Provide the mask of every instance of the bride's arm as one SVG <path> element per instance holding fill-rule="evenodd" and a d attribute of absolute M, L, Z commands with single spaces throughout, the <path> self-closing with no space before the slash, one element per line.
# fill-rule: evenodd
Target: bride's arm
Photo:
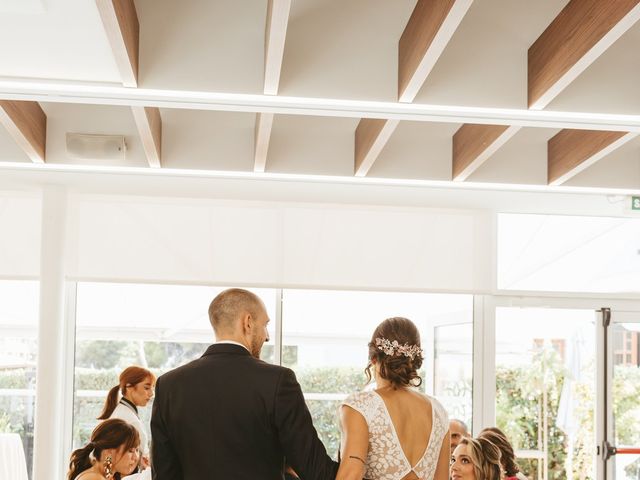
<path fill-rule="evenodd" d="M 341 433 L 341 461 L 336 480 L 359 480 L 363 479 L 365 472 L 365 465 L 368 449 L 368 429 L 367 424 L 363 416 L 358 412 L 349 406 L 343 405 L 340 409 Z"/>
<path fill-rule="evenodd" d="M 451 458 L 450 432 L 448 429 L 444 438 L 442 444 L 434 477 L 434 480 L 449 480 L 449 470 Z"/>

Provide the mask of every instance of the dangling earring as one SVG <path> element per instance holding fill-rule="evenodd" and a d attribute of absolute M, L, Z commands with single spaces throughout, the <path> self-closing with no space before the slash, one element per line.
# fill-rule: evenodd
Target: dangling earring
<path fill-rule="evenodd" d="M 112 469 L 112 458 L 110 455 L 106 457 L 104 464 L 105 477 L 108 479 L 112 477 L 113 474 Z"/>

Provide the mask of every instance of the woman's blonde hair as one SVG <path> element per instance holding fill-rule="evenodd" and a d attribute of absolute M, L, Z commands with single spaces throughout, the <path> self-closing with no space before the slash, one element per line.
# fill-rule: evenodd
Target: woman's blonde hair
<path fill-rule="evenodd" d="M 468 454 L 471 459 L 473 465 L 476 480 L 501 480 L 501 465 L 500 461 L 501 457 L 500 449 L 488 440 L 484 438 L 475 438 L 463 437 L 459 444 L 467 445 Z"/>

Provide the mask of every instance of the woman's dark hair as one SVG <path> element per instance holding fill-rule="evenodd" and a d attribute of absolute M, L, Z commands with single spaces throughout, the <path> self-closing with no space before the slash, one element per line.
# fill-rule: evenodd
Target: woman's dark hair
<path fill-rule="evenodd" d="M 516 475 L 520 470 L 518 466 L 515 462 L 515 456 L 513 448 L 505 434 L 501 430 L 496 427 L 490 427 L 482 430 L 477 438 L 484 438 L 488 440 L 499 448 L 501 453 L 501 464 L 507 476 L 511 477 Z"/>
<path fill-rule="evenodd" d="M 132 448 L 138 447 L 140 443 L 139 433 L 135 427 L 120 419 L 108 419 L 98 424 L 91 434 L 90 441 L 86 446 L 76 450 L 71 454 L 68 474 L 67 475 L 68 480 L 73 480 L 82 472 L 92 467 L 91 456 L 91 452 L 97 460 L 105 449 L 122 449 L 125 451 Z"/>
<path fill-rule="evenodd" d="M 482 437 L 475 438 L 463 437 L 459 445 L 466 445 L 468 448 L 468 454 L 471 459 L 473 466 L 476 480 L 501 480 L 501 462 L 500 464 L 501 453 L 499 448 L 487 439 Z"/>
<path fill-rule="evenodd" d="M 422 352 L 420 348 L 420 336 L 417 328 L 413 322 L 408 319 L 400 317 L 393 317 L 385 320 L 377 326 L 368 345 L 369 349 L 369 362 L 365 370 L 368 381 L 372 379 L 370 370 L 374 363 L 379 366 L 379 375 L 390 382 L 394 388 L 421 385 L 422 379 L 416 371 L 422 366 Z M 380 343 L 386 341 L 396 346 L 387 352 L 393 353 L 385 353 L 384 348 Z M 400 351 L 404 347 L 410 350 L 411 355 L 407 356 Z"/>
<path fill-rule="evenodd" d="M 151 378 L 153 383 L 157 379 L 152 372 L 145 368 L 137 366 L 131 366 L 123 370 L 119 377 L 119 384 L 111 388 L 108 393 L 102 412 L 96 419 L 103 420 L 110 418 L 118 403 L 118 393 L 120 392 L 124 396 L 127 387 L 132 387 L 142 382 L 148 378 Z"/>

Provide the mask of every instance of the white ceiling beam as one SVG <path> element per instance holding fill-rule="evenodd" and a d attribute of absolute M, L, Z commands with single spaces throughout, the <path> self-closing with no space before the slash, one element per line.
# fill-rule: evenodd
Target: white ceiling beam
<path fill-rule="evenodd" d="M 131 107 L 135 123 L 138 130 L 149 166 L 153 168 L 161 168 L 162 123 L 160 114 L 160 110 L 156 107 Z"/>
<path fill-rule="evenodd" d="M 409 103 L 413 101 L 468 10 L 473 0 L 418 0 L 399 41 L 398 52 L 398 102 Z M 365 176 L 376 160 L 398 125 L 398 121 L 393 120 L 362 118 L 355 131 L 354 170 L 356 176 Z"/>
<path fill-rule="evenodd" d="M 30 159 L 33 163 L 44 163 L 45 159 L 46 145 L 46 129 L 47 119 L 46 115 L 39 104 L 34 101 L 20 101 L 0 100 L 0 121 L 11 136 Z"/>
<path fill-rule="evenodd" d="M 265 34 L 264 71 L 264 93 L 268 95 L 277 95 L 278 91 L 288 22 L 291 4 L 291 0 L 269 0 L 268 4 Z"/>
<path fill-rule="evenodd" d="M 256 116 L 254 146 L 255 144 L 254 165 L 254 172 L 265 172 L 267 155 L 271 132 L 274 118 L 274 114 L 270 113 L 258 113 Z"/>
<path fill-rule="evenodd" d="M 287 28 L 291 4 L 291 0 L 268 0 L 267 15 L 265 32 L 264 73 L 264 95 L 277 95 L 282 65 Z M 254 144 L 254 172 L 265 172 L 269 144 L 274 117 L 272 113 L 257 113 L 256 118 Z"/>
<path fill-rule="evenodd" d="M 102 105 L 148 106 L 209 111 L 221 111 L 254 113 L 258 112 L 280 114 L 351 118 L 368 118 L 445 123 L 468 123 L 561 129 L 566 128 L 634 132 L 640 132 L 640 115 L 600 113 L 563 112 L 539 110 L 417 104 L 325 98 L 292 97 L 218 92 L 148 89 L 142 88 L 134 89 L 116 86 L 107 86 L 90 84 L 38 81 L 11 81 L 0 79 L 0 98 L 11 100 Z"/>
<path fill-rule="evenodd" d="M 130 87 L 136 87 L 138 82 L 139 46 L 139 24 L 137 14 L 133 0 L 95 0 L 110 45 L 124 85 Z"/>

